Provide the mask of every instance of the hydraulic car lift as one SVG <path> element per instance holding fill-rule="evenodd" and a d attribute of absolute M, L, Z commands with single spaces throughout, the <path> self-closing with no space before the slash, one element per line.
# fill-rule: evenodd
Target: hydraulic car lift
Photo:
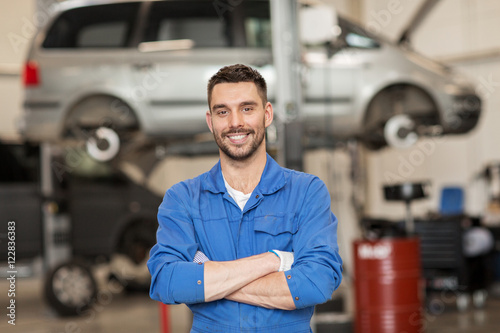
<path fill-rule="evenodd" d="M 42 217 L 43 235 L 44 269 L 47 270 L 64 261 L 68 260 L 71 256 L 70 233 L 70 219 L 68 214 L 61 212 L 57 198 L 56 188 L 58 183 L 54 178 L 54 171 L 57 165 L 54 161 L 58 150 L 55 146 L 49 143 L 42 143 L 40 147 L 40 173 L 41 171 L 40 183 L 42 198 Z"/>

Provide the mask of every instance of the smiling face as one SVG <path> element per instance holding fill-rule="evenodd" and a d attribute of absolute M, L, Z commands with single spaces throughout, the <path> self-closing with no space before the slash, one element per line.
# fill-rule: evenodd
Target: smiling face
<path fill-rule="evenodd" d="M 271 124 L 273 119 L 273 111 L 270 102 L 264 102 L 258 92 L 256 85 L 252 82 L 240 82 L 238 83 L 221 83 L 214 86 L 211 97 L 210 111 L 207 111 L 206 116 L 207 123 L 222 154 L 235 161 L 242 161 L 247 159 L 257 153 L 260 152 L 265 154 L 265 128 Z"/>

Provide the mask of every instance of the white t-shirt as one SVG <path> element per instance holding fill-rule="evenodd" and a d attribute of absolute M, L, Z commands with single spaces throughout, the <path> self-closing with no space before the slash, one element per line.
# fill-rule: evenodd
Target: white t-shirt
<path fill-rule="evenodd" d="M 235 201 L 237 203 L 241 210 L 243 210 L 246 203 L 249 199 L 251 195 L 251 193 L 245 194 L 244 193 L 237 190 L 236 190 L 229 185 L 223 175 L 224 182 L 227 190 L 229 194 Z"/>

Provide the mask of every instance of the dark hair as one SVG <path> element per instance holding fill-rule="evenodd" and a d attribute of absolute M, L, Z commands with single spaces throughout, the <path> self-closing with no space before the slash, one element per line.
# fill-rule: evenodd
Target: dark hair
<path fill-rule="evenodd" d="M 216 74 L 212 76 L 208 82 L 207 89 L 208 100 L 209 108 L 211 108 L 210 104 L 211 102 L 211 96 L 214 86 L 221 83 L 231 83 L 248 82 L 252 82 L 255 84 L 264 106 L 267 102 L 267 86 L 265 80 L 258 71 L 248 66 L 241 64 L 236 64 L 234 65 L 226 66 L 220 69 Z"/>

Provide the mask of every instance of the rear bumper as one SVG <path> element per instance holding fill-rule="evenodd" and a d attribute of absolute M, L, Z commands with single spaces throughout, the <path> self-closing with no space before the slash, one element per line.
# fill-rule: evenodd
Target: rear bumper
<path fill-rule="evenodd" d="M 25 107 L 21 117 L 18 122 L 17 127 L 22 138 L 29 141 L 38 142 L 44 142 L 48 141 L 51 142 L 56 141 L 61 138 L 61 129 L 60 124 L 62 124 L 61 113 L 53 108 L 41 107 L 32 108 L 28 107 Z"/>

